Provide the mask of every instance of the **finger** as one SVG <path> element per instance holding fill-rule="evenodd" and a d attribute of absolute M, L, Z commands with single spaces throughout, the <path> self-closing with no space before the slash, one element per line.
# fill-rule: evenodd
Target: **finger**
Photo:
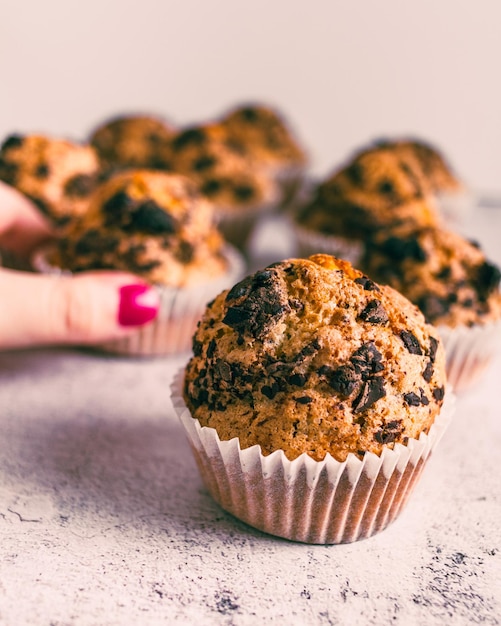
<path fill-rule="evenodd" d="M 0 181 L 0 247 L 26 257 L 37 247 L 52 237 L 53 232 L 48 221 L 28 198 L 13 188 Z"/>
<path fill-rule="evenodd" d="M 139 327 L 152 321 L 157 315 L 159 304 L 158 292 L 133 275 L 111 272 L 99 272 L 87 273 L 72 277 L 60 277 L 32 274 L 0 269 L 0 349 L 39 345 L 54 345 L 61 344 L 88 345 L 126 336 L 132 333 Z"/>

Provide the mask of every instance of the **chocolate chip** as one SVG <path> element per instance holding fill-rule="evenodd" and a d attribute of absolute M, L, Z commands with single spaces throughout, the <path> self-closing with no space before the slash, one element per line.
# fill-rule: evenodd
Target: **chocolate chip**
<path fill-rule="evenodd" d="M 430 343 L 429 354 L 430 362 L 433 363 L 435 362 L 437 352 L 439 343 L 437 339 L 435 337 L 431 336 L 430 337 Z"/>
<path fill-rule="evenodd" d="M 391 421 L 385 424 L 383 424 L 381 428 L 374 433 L 374 440 L 381 444 L 386 444 L 394 442 L 402 432 L 403 428 L 403 423 L 399 420 L 397 421 Z"/>
<path fill-rule="evenodd" d="M 434 275 L 440 280 L 447 280 L 450 278 L 451 274 L 451 270 L 450 266 L 445 266 L 439 271 Z"/>
<path fill-rule="evenodd" d="M 201 145 L 206 141 L 207 137 L 206 133 L 201 129 L 195 128 L 191 128 L 193 129 L 188 129 L 180 133 L 174 137 L 171 144 L 174 150 L 179 150 L 183 149 L 188 146 L 193 145 L 197 146 Z"/>
<path fill-rule="evenodd" d="M 420 406 L 421 404 L 421 398 L 417 394 L 413 392 L 409 392 L 409 393 L 404 394 L 404 399 L 409 406 Z"/>
<path fill-rule="evenodd" d="M 345 169 L 345 173 L 350 182 L 356 186 L 361 186 L 364 181 L 364 173 L 363 166 L 358 162 L 354 162 L 349 166 Z"/>
<path fill-rule="evenodd" d="M 416 239 L 412 238 L 404 239 L 392 236 L 381 244 L 381 250 L 391 259 L 401 262 L 407 259 L 414 260 L 418 262 L 424 262 L 427 257 L 425 252 Z"/>
<path fill-rule="evenodd" d="M 292 374 L 288 379 L 288 382 L 292 385 L 300 387 L 304 386 L 306 382 L 307 378 L 304 374 L 298 373 L 294 373 L 296 374 Z"/>
<path fill-rule="evenodd" d="M 418 355 L 422 355 L 422 350 L 418 340 L 412 332 L 404 330 L 400 332 L 400 337 L 409 353 Z"/>
<path fill-rule="evenodd" d="M 222 187 L 222 183 L 218 180 L 214 179 L 209 179 L 202 184 L 200 189 L 202 194 L 206 195 L 210 197 L 216 194 L 221 191 Z"/>
<path fill-rule="evenodd" d="M 185 241 L 181 241 L 176 251 L 175 256 L 181 263 L 186 264 L 190 263 L 194 257 L 194 246 L 190 243 Z"/>
<path fill-rule="evenodd" d="M 434 370 L 433 365 L 431 361 L 429 361 L 426 366 L 422 374 L 424 380 L 429 383 L 432 379 Z"/>
<path fill-rule="evenodd" d="M 176 220 L 164 209 L 152 200 L 147 200 L 138 206 L 130 215 L 131 221 L 126 230 L 131 230 L 151 234 L 172 234 L 176 232 L 177 228 Z"/>
<path fill-rule="evenodd" d="M 18 171 L 19 167 L 17 163 L 11 163 L 0 157 L 0 180 L 2 180 L 8 184 L 15 185 Z"/>
<path fill-rule="evenodd" d="M 12 134 L 5 139 L 0 148 L 2 152 L 10 150 L 12 148 L 20 147 L 24 141 L 24 136 L 17 134 Z"/>
<path fill-rule="evenodd" d="M 231 366 L 228 362 L 221 359 L 218 359 L 215 364 L 215 371 L 220 378 L 224 381 L 230 383 L 233 381 Z"/>
<path fill-rule="evenodd" d="M 437 402 L 441 402 L 443 399 L 445 394 L 445 390 L 443 386 L 442 387 L 438 387 L 433 390 L 432 394 L 434 398 Z"/>
<path fill-rule="evenodd" d="M 491 293 L 498 290 L 501 278 L 501 273 L 498 267 L 493 264 L 486 261 L 478 267 L 477 274 L 476 285 L 478 290 L 479 296 L 481 300 L 487 300 Z"/>
<path fill-rule="evenodd" d="M 366 307 L 361 312 L 359 317 L 364 321 L 374 324 L 386 324 L 389 320 L 388 315 L 382 304 L 379 300 L 375 299 L 368 303 Z"/>
<path fill-rule="evenodd" d="M 248 276 L 232 287 L 227 294 L 225 300 L 227 302 L 232 300 L 236 300 L 243 297 L 248 295 L 252 288 L 253 280 L 253 276 Z"/>
<path fill-rule="evenodd" d="M 296 397 L 294 398 L 297 403 L 305 405 L 313 402 L 313 398 L 309 396 L 303 396 L 299 397 Z"/>
<path fill-rule="evenodd" d="M 429 405 L 429 400 L 425 394 L 425 393 L 423 388 L 420 388 L 419 387 L 421 404 L 425 406 Z"/>
<path fill-rule="evenodd" d="M 218 161 L 212 156 L 207 155 L 203 155 L 195 160 L 192 165 L 193 171 L 200 172 L 205 171 L 212 168 Z"/>
<path fill-rule="evenodd" d="M 384 179 L 378 186 L 378 191 L 383 194 L 386 195 L 392 195 L 395 191 L 395 189 L 393 184 L 390 180 Z"/>
<path fill-rule="evenodd" d="M 429 322 L 433 322 L 440 317 L 444 315 L 449 311 L 450 307 L 449 301 L 434 294 L 429 294 L 417 300 L 416 304 Z"/>
<path fill-rule="evenodd" d="M 134 205 L 134 200 L 124 191 L 119 191 L 108 199 L 102 206 L 102 210 L 105 217 L 105 224 L 108 226 L 114 224 L 119 224 L 128 218 L 131 211 Z"/>
<path fill-rule="evenodd" d="M 279 390 L 278 386 L 272 386 L 266 385 L 261 388 L 261 393 L 269 399 L 271 400 L 275 397 Z"/>
<path fill-rule="evenodd" d="M 41 212 L 47 215 L 50 215 L 51 213 L 48 203 L 44 200 L 36 196 L 31 195 L 29 196 L 31 200 L 38 208 Z"/>
<path fill-rule="evenodd" d="M 359 388 L 362 383 L 362 379 L 361 375 L 352 364 L 347 364 L 333 370 L 330 367 L 328 372 L 323 371 L 327 374 L 327 382 L 330 387 L 340 395 L 344 397 L 350 396 L 353 392 Z"/>
<path fill-rule="evenodd" d="M 354 282 L 361 285 L 364 289 L 364 290 L 371 291 L 380 291 L 378 285 L 368 278 L 369 277 L 364 276 L 362 277 L 356 278 Z"/>
<path fill-rule="evenodd" d="M 383 377 L 379 376 L 371 378 L 363 383 L 362 389 L 357 397 L 353 402 L 352 407 L 355 413 L 361 412 L 371 407 L 373 404 L 386 395 L 386 391 L 384 387 L 384 382 Z"/>
<path fill-rule="evenodd" d="M 351 355 L 350 360 L 356 370 L 364 379 L 367 377 L 384 370 L 384 366 L 382 363 L 382 354 L 377 349 L 373 342 L 369 342 L 364 344 Z"/>
<path fill-rule="evenodd" d="M 203 342 L 200 341 L 193 337 L 192 348 L 194 356 L 201 356 L 203 351 Z"/>
<path fill-rule="evenodd" d="M 211 340 L 208 345 L 207 350 L 207 357 L 210 358 L 212 357 L 216 349 L 217 343 L 215 339 L 211 339 Z"/>
<path fill-rule="evenodd" d="M 119 238 L 106 236 L 96 229 L 91 229 L 82 235 L 81 238 L 76 241 L 75 246 L 75 252 L 77 255 L 98 254 L 100 255 L 106 252 L 113 251 L 116 249 L 119 243 Z"/>
<path fill-rule="evenodd" d="M 64 192 L 66 196 L 82 198 L 87 197 L 94 189 L 96 185 L 96 177 L 88 174 L 80 174 L 68 179 L 64 186 Z"/>
<path fill-rule="evenodd" d="M 45 179 L 49 176 L 50 172 L 50 168 L 49 167 L 46 163 L 43 163 L 38 165 L 34 173 L 36 178 L 41 179 Z"/>
<path fill-rule="evenodd" d="M 233 192 L 236 199 L 243 202 L 247 201 L 254 197 L 255 193 L 254 188 L 250 185 L 246 185 L 242 184 L 234 187 Z"/>
<path fill-rule="evenodd" d="M 242 119 L 246 122 L 253 124 L 259 121 L 260 115 L 258 110 L 252 107 L 245 107 L 240 110 L 240 115 Z"/>
<path fill-rule="evenodd" d="M 281 319 L 286 311 L 290 311 L 289 305 L 272 278 L 273 271 L 265 270 L 250 278 L 251 285 L 246 287 L 247 294 L 243 297 L 239 298 L 238 303 L 228 308 L 223 322 L 234 329 L 240 334 L 247 333 L 256 339 L 260 338 L 265 334 L 268 327 Z"/>

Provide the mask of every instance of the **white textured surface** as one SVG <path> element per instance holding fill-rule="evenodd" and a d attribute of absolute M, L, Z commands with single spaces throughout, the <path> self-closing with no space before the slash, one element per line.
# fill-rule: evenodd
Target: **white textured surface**
<path fill-rule="evenodd" d="M 501 417 L 496 395 L 501 363 L 492 368 L 477 391 L 461 398 L 457 414 L 401 518 L 380 535 L 356 544 L 328 547 L 294 544 L 266 536 L 243 525 L 219 509 L 203 488 L 189 449 L 169 401 L 170 375 L 182 360 L 130 361 L 68 351 L 44 351 L 0 355 L 0 394 L 2 446 L 0 452 L 0 624 L 86 625 L 145 624 L 258 624 L 352 624 L 355 617 L 368 624 L 498 624 L 501 611 L 501 495 L 499 463 L 501 444 Z"/>
<path fill-rule="evenodd" d="M 459 398 L 456 415 L 401 517 L 382 534 L 356 544 L 329 547 L 295 544 L 258 533 L 225 513 L 212 501 L 203 487 L 181 427 L 174 416 L 169 395 L 170 378 L 187 357 L 147 361 L 122 359 L 69 350 L 47 350 L 0 354 L 0 624 L 58 626 L 189 624 L 217 625 L 292 624 L 458 625 L 474 623 L 501 624 L 501 412 L 499 399 L 500 357 L 473 391 Z"/>

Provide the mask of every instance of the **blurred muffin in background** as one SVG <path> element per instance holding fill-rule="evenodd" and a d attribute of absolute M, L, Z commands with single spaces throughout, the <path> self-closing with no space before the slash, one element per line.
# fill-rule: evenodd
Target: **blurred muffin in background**
<path fill-rule="evenodd" d="M 75 272 L 99 269 L 109 269 L 129 271 L 158 287 L 161 303 L 160 311 L 156 320 L 133 337 L 107 343 L 104 348 L 110 351 L 128 354 L 168 354 L 189 349 L 196 324 L 207 302 L 242 275 L 243 263 L 239 254 L 226 244 L 213 224 L 212 206 L 198 193 L 194 184 L 183 176 L 148 170 L 128 170 L 112 177 L 98 188 L 93 196 L 87 212 L 80 220 L 72 223 L 53 249 L 40 254 L 35 264 L 39 270 L 50 272 L 57 271 Z"/>
<path fill-rule="evenodd" d="M 249 238 L 258 219 L 264 214 L 272 210 L 277 199 L 277 187 L 265 172 L 228 143 L 225 130 L 217 125 L 210 124 L 185 129 L 172 139 L 167 157 L 173 171 L 184 175 L 193 180 L 199 190 L 213 205 L 216 222 L 226 239 L 241 249 L 245 249 Z"/>
<path fill-rule="evenodd" d="M 306 256 L 318 252 L 334 254 L 347 259 L 355 264 L 359 262 L 364 249 L 364 242 L 378 232 L 404 226 L 410 230 L 437 224 L 439 220 L 437 209 L 430 188 L 415 156 L 409 153 L 400 153 L 392 149 L 381 148 L 358 154 L 347 164 L 314 188 L 311 199 L 298 209 L 294 217 L 294 229 L 300 256 Z"/>
<path fill-rule="evenodd" d="M 474 203 L 473 195 L 465 183 L 454 170 L 445 155 L 437 147 L 430 143 L 416 138 L 399 138 L 397 139 L 383 139 L 376 141 L 373 147 L 367 150 L 392 149 L 401 154 L 409 154 L 416 158 L 419 163 L 422 172 L 437 202 L 439 208 L 445 220 L 459 221 L 465 217 L 471 209 Z"/>
<path fill-rule="evenodd" d="M 91 133 L 89 141 L 99 156 L 103 169 L 117 169 L 130 167 L 156 169 L 168 169 L 164 160 L 164 149 L 178 130 L 171 123 L 161 117 L 150 115 L 126 115 L 113 118 L 101 124 Z"/>
<path fill-rule="evenodd" d="M 381 233 L 369 243 L 362 261 L 362 269 L 376 281 L 394 287 L 420 308 L 428 322 L 437 326 L 444 341 L 447 357 L 448 380 L 458 389 L 463 389 L 472 384 L 497 351 L 501 334 L 501 314 L 500 269 L 488 261 L 478 246 L 454 232 L 441 228 L 427 228 L 409 233 Z"/>
<path fill-rule="evenodd" d="M 47 217 L 53 226 L 58 228 L 64 226 L 87 210 L 89 199 L 96 186 L 100 167 L 97 155 L 92 147 L 63 139 L 57 139 L 41 135 L 27 135 L 13 134 L 6 138 L 0 148 L 0 179 L 26 195 Z"/>
<path fill-rule="evenodd" d="M 276 110 L 263 104 L 255 103 L 247 103 L 233 108 L 223 115 L 220 120 L 221 124 L 227 129 L 232 141 L 254 160 L 268 170 L 281 189 L 281 204 L 285 207 L 291 203 L 302 181 L 308 161 L 306 150 L 301 144 L 283 115 Z"/>

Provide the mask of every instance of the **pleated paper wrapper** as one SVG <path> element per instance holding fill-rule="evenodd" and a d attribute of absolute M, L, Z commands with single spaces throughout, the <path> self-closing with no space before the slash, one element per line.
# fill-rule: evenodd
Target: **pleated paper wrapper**
<path fill-rule="evenodd" d="M 305 454 L 290 462 L 281 450 L 265 456 L 258 445 L 241 450 L 237 438 L 226 441 L 220 440 L 215 429 L 203 427 L 193 418 L 182 397 L 184 370 L 176 375 L 172 385 L 172 401 L 178 416 L 185 430 L 202 478 L 212 497 L 224 509 L 249 525 L 267 533 L 293 541 L 316 544 L 335 544 L 352 542 L 372 536 L 385 528 L 398 517 L 417 482 L 430 455 L 440 440 L 451 419 L 455 402 L 452 392 L 448 391 L 440 414 L 427 435 L 423 434 L 417 439 L 410 439 L 406 446 L 397 443 L 394 449 L 385 448 L 381 456 L 370 453 L 365 454 L 362 460 L 351 453 L 345 462 L 339 462 L 329 455 L 322 461 L 316 461 Z"/>

